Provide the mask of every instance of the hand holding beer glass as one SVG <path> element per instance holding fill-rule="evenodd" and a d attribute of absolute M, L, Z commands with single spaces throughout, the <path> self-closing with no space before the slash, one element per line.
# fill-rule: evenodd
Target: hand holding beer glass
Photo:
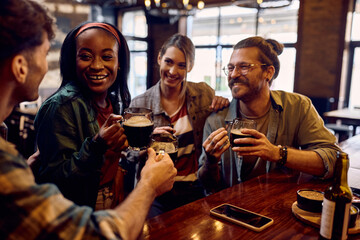
<path fill-rule="evenodd" d="M 245 134 L 240 131 L 245 128 L 248 129 L 256 129 L 256 123 L 254 120 L 240 119 L 234 119 L 234 120 L 231 126 L 230 133 L 230 142 L 232 147 L 240 147 L 251 146 L 251 144 L 238 144 L 234 143 L 234 140 L 240 138 L 255 138 L 255 137 L 249 134 Z"/>
<path fill-rule="evenodd" d="M 172 134 L 168 133 L 161 133 L 157 134 L 153 134 L 151 138 L 151 143 L 150 147 L 154 149 L 157 154 L 164 153 L 168 153 L 173 162 L 177 161 L 178 146 L 178 142 L 177 137 Z"/>
<path fill-rule="evenodd" d="M 149 145 L 150 141 L 150 137 L 154 126 L 152 109 L 132 107 L 125 109 L 124 114 L 124 118 L 123 127 L 128 140 L 130 150 L 140 151 L 146 149 Z"/>

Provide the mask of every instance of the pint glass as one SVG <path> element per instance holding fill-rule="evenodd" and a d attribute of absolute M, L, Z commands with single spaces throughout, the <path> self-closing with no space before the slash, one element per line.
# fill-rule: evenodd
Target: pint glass
<path fill-rule="evenodd" d="M 248 144 L 235 144 L 234 141 L 235 139 L 240 138 L 246 138 L 250 137 L 251 138 L 255 138 L 251 135 L 247 134 L 243 134 L 241 131 L 241 129 L 245 128 L 250 129 L 256 129 L 256 122 L 253 120 L 238 119 L 234 119 L 234 120 L 231 126 L 230 133 L 230 142 L 232 147 L 237 147 L 252 146 Z"/>
<path fill-rule="evenodd" d="M 177 160 L 178 148 L 178 142 L 177 137 L 171 134 L 166 133 L 162 133 L 160 134 L 153 134 L 151 138 L 151 143 L 150 147 L 152 147 L 158 155 L 159 154 L 161 150 L 162 151 L 169 154 L 170 158 L 175 162 Z"/>

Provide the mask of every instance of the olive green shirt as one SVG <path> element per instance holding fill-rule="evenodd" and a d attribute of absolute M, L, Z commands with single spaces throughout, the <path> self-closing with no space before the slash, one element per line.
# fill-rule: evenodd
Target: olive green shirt
<path fill-rule="evenodd" d="M 322 177 L 328 178 L 333 176 L 336 157 L 336 152 L 340 150 L 336 143 L 336 137 L 323 125 L 325 124 L 308 97 L 299 94 L 280 91 L 271 91 L 270 97 L 271 101 L 271 106 L 269 114 L 269 122 L 266 135 L 269 141 L 275 145 L 284 145 L 298 149 L 316 152 L 322 159 L 325 167 L 325 171 Z M 230 148 L 221 156 L 221 160 L 218 164 L 211 159 L 209 160 L 204 150 L 199 160 L 200 169 L 198 177 L 206 188 L 211 191 L 226 187 L 232 186 L 246 179 L 241 175 L 242 171 L 242 158 L 238 158 L 234 152 Z M 207 119 L 204 127 L 203 142 L 214 131 L 221 127 L 225 127 L 235 118 L 240 116 L 238 109 L 238 100 L 233 99 L 229 107 L 216 113 L 212 113 Z M 266 161 L 266 172 L 276 167 L 276 163 Z"/>

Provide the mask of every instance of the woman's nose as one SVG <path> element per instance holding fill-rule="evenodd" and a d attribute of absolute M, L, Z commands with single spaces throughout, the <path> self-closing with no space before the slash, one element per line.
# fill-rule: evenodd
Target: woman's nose
<path fill-rule="evenodd" d="M 91 68 L 96 69 L 102 69 L 104 65 L 103 64 L 101 60 L 102 59 L 96 58 L 95 57 L 91 64 Z"/>
<path fill-rule="evenodd" d="M 177 74 L 178 70 L 176 66 L 172 66 L 171 68 L 170 66 L 169 73 L 173 75 Z"/>

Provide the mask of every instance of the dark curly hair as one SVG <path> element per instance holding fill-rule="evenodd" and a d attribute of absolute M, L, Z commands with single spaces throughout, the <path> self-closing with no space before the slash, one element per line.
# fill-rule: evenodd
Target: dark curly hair
<path fill-rule="evenodd" d="M 118 72 L 117 77 L 113 85 L 108 89 L 108 93 L 115 96 L 122 105 L 122 110 L 128 107 L 130 103 L 131 99 L 130 93 L 128 89 L 127 81 L 130 67 L 129 65 L 130 61 L 130 54 L 128 46 L 126 41 L 124 37 L 116 27 L 108 23 L 103 23 L 109 25 L 113 27 L 117 32 L 120 39 L 120 45 L 118 55 L 120 69 Z M 80 28 L 84 25 L 90 22 L 84 22 L 79 25 L 70 31 L 67 35 L 64 41 L 61 49 L 60 60 L 60 70 L 62 78 L 60 89 L 68 83 L 73 82 L 79 83 L 76 72 L 76 35 Z"/>
<path fill-rule="evenodd" d="M 46 9 L 37 2 L 30 0 L 1 0 L 0 9 L 0 63 L 4 61 L 8 58 L 17 54 L 34 48 L 42 44 L 42 38 L 44 31 L 47 33 L 49 41 L 55 37 L 54 30 L 54 19 Z"/>
<path fill-rule="evenodd" d="M 234 50 L 242 48 L 255 47 L 257 47 L 260 51 L 259 57 L 259 61 L 268 65 L 269 66 L 270 65 L 274 66 L 275 70 L 274 77 L 270 80 L 269 84 L 271 85 L 273 80 L 277 77 L 280 69 L 280 63 L 278 57 L 282 52 L 284 47 L 283 44 L 280 43 L 275 40 L 271 39 L 265 39 L 261 37 L 257 36 L 253 37 L 250 37 L 240 41 L 233 47 Z M 263 66 L 263 69 L 267 67 Z"/>

